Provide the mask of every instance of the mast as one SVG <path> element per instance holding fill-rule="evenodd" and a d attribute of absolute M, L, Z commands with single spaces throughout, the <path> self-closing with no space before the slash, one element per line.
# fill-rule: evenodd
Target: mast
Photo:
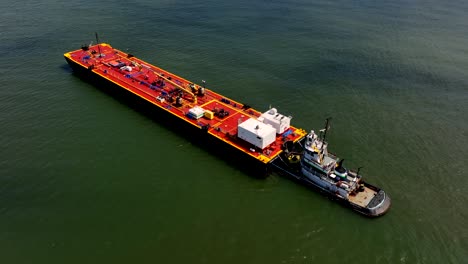
<path fill-rule="evenodd" d="M 329 120 L 331 120 L 331 117 L 327 117 L 329 118 L 326 118 L 326 121 L 323 135 L 322 140 L 324 143 L 325 141 L 327 132 L 329 128 Z"/>
<path fill-rule="evenodd" d="M 101 50 L 100 49 L 98 35 L 96 31 L 95 34 L 95 35 L 98 48 L 99 53 L 99 57 L 103 56 L 101 54 Z"/>
<path fill-rule="evenodd" d="M 329 128 L 329 121 L 331 118 L 332 117 L 327 117 L 329 118 L 326 118 L 325 128 L 319 131 L 322 133 L 323 130 L 322 143 L 320 149 L 320 155 L 323 155 L 322 151 L 325 144 L 326 135 Z"/>

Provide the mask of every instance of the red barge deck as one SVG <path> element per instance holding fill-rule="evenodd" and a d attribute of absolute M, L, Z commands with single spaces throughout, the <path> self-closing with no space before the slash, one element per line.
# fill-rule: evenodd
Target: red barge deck
<path fill-rule="evenodd" d="M 148 63 L 132 55 L 113 48 L 108 44 L 101 43 L 96 45 L 65 53 L 64 56 L 68 63 L 74 67 L 90 73 L 91 75 L 98 76 L 130 92 L 198 129 L 206 131 L 208 135 L 218 139 L 265 165 L 271 162 L 283 151 L 282 146 L 285 141 L 297 142 L 306 136 L 306 131 L 290 126 L 284 132 L 275 135 L 275 140 L 262 149 L 238 137 L 239 124 L 250 119 L 259 119 L 262 113 L 248 106 L 221 95 L 203 86 L 198 85 L 172 73 Z M 203 113 L 202 117 L 190 115 L 195 108 Z"/>

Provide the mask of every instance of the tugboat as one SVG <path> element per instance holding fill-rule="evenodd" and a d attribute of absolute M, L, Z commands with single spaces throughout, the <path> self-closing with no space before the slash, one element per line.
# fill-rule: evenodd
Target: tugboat
<path fill-rule="evenodd" d="M 283 147 L 284 151 L 279 158 L 272 162 L 272 166 L 276 168 L 282 174 L 292 177 L 300 182 L 317 189 L 324 193 L 332 199 L 337 200 L 343 204 L 364 215 L 371 217 L 377 217 L 387 212 L 391 204 L 391 199 L 383 190 L 364 181 L 359 173 L 360 167 L 357 171 L 349 170 L 343 166 L 344 159 L 341 159 L 328 151 L 328 143 L 326 140 L 326 135 L 329 128 L 329 117 L 325 124 L 325 128 L 319 131 L 318 136 L 313 129 L 304 139 L 295 143 L 286 141 Z"/>

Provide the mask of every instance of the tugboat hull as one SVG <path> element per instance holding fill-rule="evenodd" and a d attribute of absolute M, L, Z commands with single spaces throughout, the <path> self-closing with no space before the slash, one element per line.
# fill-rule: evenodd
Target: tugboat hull
<path fill-rule="evenodd" d="M 329 198 L 367 217 L 376 217 L 381 216 L 388 212 L 391 206 L 391 199 L 385 192 L 377 187 L 365 182 L 361 182 L 365 187 L 374 191 L 375 195 L 370 200 L 366 207 L 361 206 L 347 199 L 335 192 L 333 192 L 323 186 L 320 185 L 306 177 L 298 168 L 293 168 L 286 163 L 281 157 L 279 157 L 271 163 L 272 169 L 281 175 L 289 178 L 305 186 L 321 193 L 325 195 Z"/>

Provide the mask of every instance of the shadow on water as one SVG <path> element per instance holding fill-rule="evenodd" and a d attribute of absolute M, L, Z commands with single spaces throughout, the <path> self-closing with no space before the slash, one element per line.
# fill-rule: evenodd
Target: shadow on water
<path fill-rule="evenodd" d="M 65 63 L 61 65 L 58 68 L 64 71 L 65 72 L 72 74 L 73 73 L 73 69 L 67 64 Z"/>
<path fill-rule="evenodd" d="M 68 65 L 64 64 L 59 67 L 77 78 L 86 82 L 115 99 L 121 104 L 129 107 L 133 110 L 157 123 L 162 125 L 174 132 L 178 135 L 188 140 L 193 144 L 205 150 L 211 155 L 217 158 L 221 158 L 225 163 L 234 169 L 239 170 L 251 177 L 257 179 L 262 179 L 268 176 L 269 172 L 264 164 L 259 165 L 257 161 L 253 162 L 253 158 L 242 153 L 228 145 L 221 142 L 215 139 L 211 136 L 206 136 L 207 132 L 197 128 L 187 122 L 178 120 L 171 114 L 165 111 L 143 99 L 132 94 L 126 90 L 116 85 L 90 75 L 88 71 L 84 69 L 79 72 L 75 71 Z"/>

